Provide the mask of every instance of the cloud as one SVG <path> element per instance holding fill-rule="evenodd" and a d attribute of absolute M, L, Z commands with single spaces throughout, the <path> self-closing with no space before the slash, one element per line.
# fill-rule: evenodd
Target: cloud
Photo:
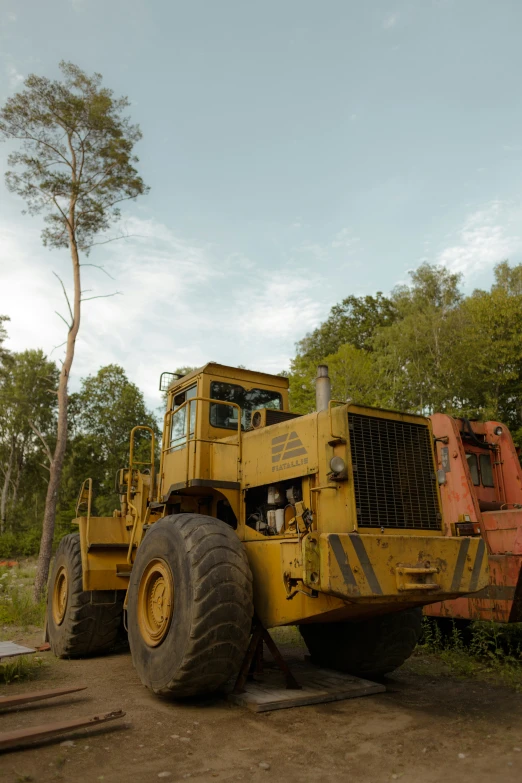
<path fill-rule="evenodd" d="M 317 242 L 305 241 L 296 249 L 298 253 L 312 254 L 318 261 L 334 261 L 337 256 L 336 251 L 342 250 L 347 251 L 354 252 L 356 248 L 359 249 L 360 239 L 352 234 L 351 228 L 343 228 L 334 235 L 333 238 L 323 243 Z"/>
<path fill-rule="evenodd" d="M 114 279 L 95 266 L 82 267 L 82 285 L 85 297 L 103 297 L 119 290 L 123 294 L 84 302 L 71 381 L 72 390 L 78 387 L 79 379 L 109 363 L 121 363 L 130 378 L 144 391 L 150 406 L 159 404 L 158 379 L 162 371 L 171 371 L 182 365 L 200 365 L 211 360 L 272 372 L 287 368 L 296 341 L 317 324 L 326 308 L 319 294 L 321 279 L 308 274 L 305 279 L 293 258 L 274 271 L 258 265 L 242 253 L 225 253 L 210 243 L 184 238 L 155 219 L 137 216 L 127 219 L 123 226 L 127 239 L 96 247 L 84 263 L 103 266 Z M 8 348 L 14 351 L 40 347 L 58 361 L 63 355 L 63 347 L 52 350 L 66 339 L 66 327 L 54 311 L 67 315 L 67 308 L 54 269 L 71 292 L 70 260 L 67 251 L 47 251 L 40 244 L 38 221 L 28 219 L 0 223 L 0 257 L 3 271 L 1 312 L 10 316 Z"/>
<path fill-rule="evenodd" d="M 390 12 L 384 17 L 382 21 L 382 25 L 383 29 L 387 30 L 391 29 L 395 27 L 398 21 L 399 17 L 399 12 Z"/>
<path fill-rule="evenodd" d="M 15 91 L 20 88 L 23 83 L 25 78 L 17 69 L 13 64 L 9 64 L 6 66 L 7 74 L 7 79 L 9 91 L 11 92 Z"/>
<path fill-rule="evenodd" d="M 16 22 L 17 18 L 17 14 L 12 11 L 7 13 L 7 19 L 11 22 Z"/>
<path fill-rule="evenodd" d="M 468 216 L 455 236 L 455 241 L 439 253 L 437 262 L 446 266 L 453 271 L 465 274 L 476 273 L 492 267 L 497 263 L 508 258 L 513 259 L 522 253 L 522 237 L 518 234 L 522 217 L 522 205 L 493 200 Z"/>
<path fill-rule="evenodd" d="M 353 250 L 360 242 L 359 238 L 354 236 L 348 228 L 344 228 L 337 233 L 331 243 L 331 248 L 343 248 Z"/>

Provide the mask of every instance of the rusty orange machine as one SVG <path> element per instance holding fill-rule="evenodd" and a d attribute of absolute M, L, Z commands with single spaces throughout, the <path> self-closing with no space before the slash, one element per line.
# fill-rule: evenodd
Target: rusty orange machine
<path fill-rule="evenodd" d="M 439 477 L 445 524 L 449 535 L 482 537 L 488 547 L 490 570 L 490 584 L 473 595 L 433 604 L 424 609 L 426 615 L 459 619 L 477 619 L 501 622 L 522 622 L 522 470 L 512 437 L 507 427 L 496 421 L 481 422 L 453 418 L 444 414 L 434 414 L 431 419 L 436 442 Z"/>

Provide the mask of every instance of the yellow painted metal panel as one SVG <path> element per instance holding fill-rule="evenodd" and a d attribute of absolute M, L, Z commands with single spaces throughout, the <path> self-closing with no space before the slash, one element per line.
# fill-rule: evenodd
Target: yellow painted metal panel
<path fill-rule="evenodd" d="M 267 485 L 317 472 L 317 434 L 316 413 L 276 424 L 262 429 L 246 432 L 243 437 L 242 482 L 243 487 Z"/>
<path fill-rule="evenodd" d="M 127 555 L 126 547 L 130 539 L 130 535 L 125 526 L 125 521 L 120 517 L 90 517 L 87 532 L 87 517 L 81 517 L 75 521 L 79 526 L 84 590 L 126 590 L 129 579 L 116 576 L 117 566 L 125 566 Z M 96 544 L 96 549 L 89 550 L 88 544 Z M 122 544 L 122 548 L 110 548 L 116 544 Z M 110 545 L 105 549 L 101 548 L 104 543 Z"/>
<path fill-rule="evenodd" d="M 319 565 L 312 579 L 312 565 L 305 574 L 305 583 L 327 593 L 355 601 L 370 599 L 380 601 L 389 600 L 410 602 L 414 599 L 420 604 L 430 603 L 451 596 L 462 595 L 479 590 L 488 584 L 488 560 L 483 540 L 479 538 L 424 537 L 352 534 L 311 534 L 305 541 L 303 545 L 319 553 Z"/>
<path fill-rule="evenodd" d="M 324 613 L 342 609 L 346 606 L 345 601 L 321 593 L 315 598 L 310 598 L 298 592 L 293 599 L 288 600 L 283 580 L 282 552 L 289 544 L 281 545 L 280 541 L 264 538 L 264 541 L 248 542 L 244 544 L 254 579 L 254 601 L 255 611 L 266 628 L 289 624 L 293 624 L 318 617 Z M 300 559 L 299 545 L 296 539 L 294 557 Z M 292 557 L 285 553 L 285 558 Z"/>

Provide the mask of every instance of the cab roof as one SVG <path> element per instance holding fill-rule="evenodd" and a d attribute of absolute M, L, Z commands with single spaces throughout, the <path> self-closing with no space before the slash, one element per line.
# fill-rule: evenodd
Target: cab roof
<path fill-rule="evenodd" d="M 276 375 L 229 366 L 213 362 L 208 363 L 192 371 L 183 377 L 176 380 L 169 386 L 169 391 L 202 374 L 226 378 L 230 380 L 240 381 L 245 381 L 249 383 L 258 383 L 264 386 L 269 386 L 284 389 L 289 389 L 289 379 L 280 375 Z"/>

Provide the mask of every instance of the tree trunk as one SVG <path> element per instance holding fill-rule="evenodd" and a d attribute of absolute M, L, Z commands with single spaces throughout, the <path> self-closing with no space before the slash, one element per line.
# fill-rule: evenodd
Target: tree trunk
<path fill-rule="evenodd" d="M 16 477 L 13 483 L 12 506 L 13 510 L 15 509 L 18 497 L 18 494 L 23 466 L 24 457 L 25 449 L 25 443 L 23 443 L 19 450 L 17 462 L 17 468 Z"/>
<path fill-rule="evenodd" d="M 34 586 L 34 595 L 36 601 L 40 599 L 47 583 L 52 550 L 56 511 L 67 442 L 68 402 L 68 381 L 74 357 L 75 345 L 80 323 L 81 288 L 80 283 L 80 268 L 79 257 L 74 228 L 74 206 L 72 204 L 69 219 L 69 239 L 73 269 L 74 293 L 73 318 L 69 329 L 66 346 L 66 353 L 59 379 L 58 394 L 58 416 L 56 445 L 50 467 L 50 474 L 46 497 L 41 541 Z"/>
<path fill-rule="evenodd" d="M 1 495 L 0 504 L 0 535 L 5 532 L 7 517 L 7 504 L 15 455 L 15 439 L 12 435 L 9 459 L 4 476 L 4 482 Z"/>

